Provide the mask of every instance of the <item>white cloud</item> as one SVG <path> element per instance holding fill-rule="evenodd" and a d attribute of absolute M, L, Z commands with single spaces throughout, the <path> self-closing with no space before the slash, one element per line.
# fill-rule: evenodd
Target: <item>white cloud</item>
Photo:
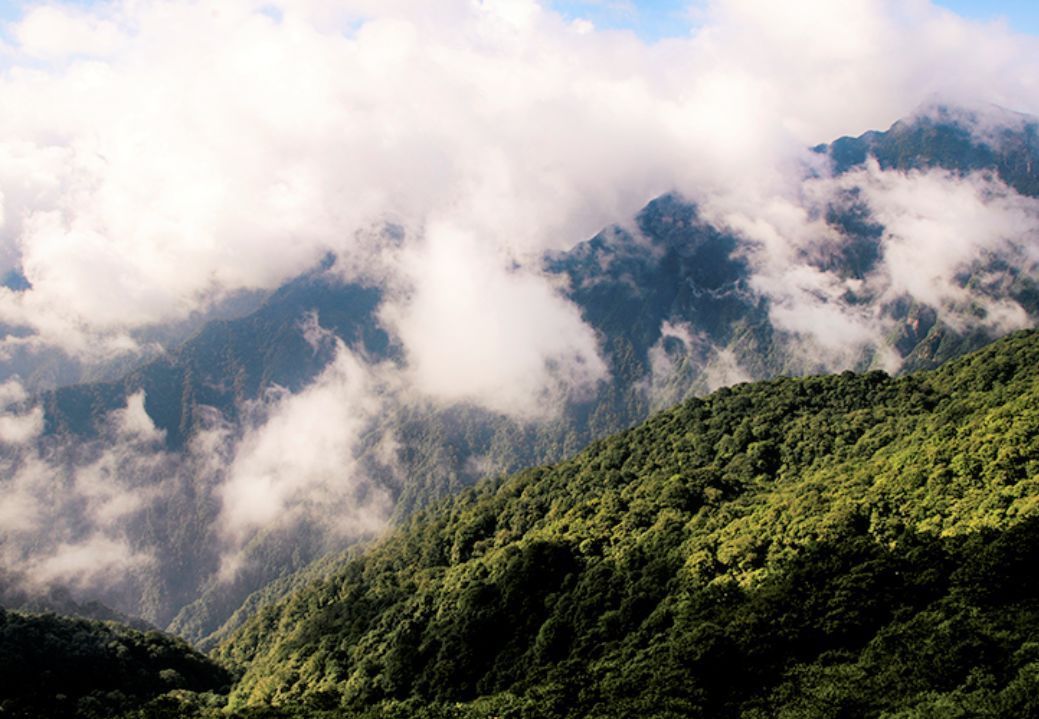
<path fill-rule="evenodd" d="M 94 585 L 100 581 L 125 582 L 130 573 L 146 568 L 154 559 L 150 555 L 134 551 L 125 540 L 98 534 L 76 543 L 61 543 L 48 555 L 33 558 L 26 567 L 25 573 L 30 585 L 42 588 L 54 585 L 77 588 Z"/>
<path fill-rule="evenodd" d="M 0 444 L 18 445 L 26 443 L 37 438 L 42 433 L 44 422 L 44 415 L 42 409 L 38 407 L 34 407 L 27 412 L 20 414 L 12 414 L 5 411 L 0 416 Z"/>
<path fill-rule="evenodd" d="M 632 34 L 575 29 L 547 7 L 530 0 L 437 3 L 300 0 L 206 3 L 117 0 L 84 8 L 33 4 L 13 27 L 0 87 L 7 108 L 0 122 L 1 262 L 21 265 L 34 288 L 24 293 L 0 291 L 0 321 L 34 329 L 34 344 L 58 346 L 89 361 L 138 350 L 136 330 L 185 317 L 240 289 L 273 288 L 334 250 L 364 269 L 366 247 L 355 238 L 388 219 L 406 226 L 415 239 L 437 218 L 488 245 L 501 266 L 577 242 L 604 225 L 629 216 L 652 196 L 675 188 L 693 197 L 728 195 L 753 205 L 789 191 L 788 172 L 804 161 L 803 147 L 842 133 L 885 125 L 933 93 L 1001 103 L 1027 111 L 1039 107 L 1029 80 L 1037 68 L 1036 43 L 1000 27 L 968 23 L 924 2 L 802 2 L 791 8 L 757 0 L 710 2 L 695 36 L 645 46 Z"/>
<path fill-rule="evenodd" d="M 962 330 L 970 326 L 1005 332 L 1031 325 L 1025 310 L 1010 298 L 995 299 L 981 287 L 963 283 L 965 275 L 984 280 L 985 264 L 996 256 L 1011 262 L 1016 269 L 1034 277 L 1039 269 L 1036 252 L 1039 242 L 1039 201 L 1018 194 L 988 173 L 973 173 L 963 176 L 940 169 L 906 172 L 882 169 L 872 158 L 863 167 L 838 177 L 809 178 L 801 187 L 796 201 L 777 199 L 753 209 L 742 208 L 718 217 L 721 222 L 755 243 L 749 254 L 754 270 L 751 286 L 771 300 L 770 318 L 777 328 L 801 337 L 807 366 L 833 369 L 854 366 L 867 350 L 880 352 L 873 361 L 887 370 L 897 370 L 900 360 L 886 342 L 897 324 L 885 309 L 903 297 L 933 308 L 947 325 Z M 831 202 L 840 205 L 839 194 L 852 192 L 883 231 L 877 240 L 878 263 L 861 279 L 819 266 L 815 259 L 822 248 L 832 248 L 848 242 L 824 221 Z M 1004 272 L 990 281 L 1005 285 L 1011 276 Z"/>
<path fill-rule="evenodd" d="M 29 9 L 15 28 L 14 36 L 20 50 L 33 57 L 46 58 L 62 58 L 71 55 L 106 55 L 116 50 L 122 38 L 119 28 L 112 21 L 94 16 L 84 11 L 62 5 L 41 5 Z"/>
<path fill-rule="evenodd" d="M 34 440 L 42 433 L 44 424 L 44 414 L 41 407 L 20 408 L 18 405 L 25 402 L 29 397 L 18 380 L 10 380 L 0 384 L 0 446 L 7 445 L 19 446 Z"/>
<path fill-rule="evenodd" d="M 116 429 L 120 436 L 137 440 L 146 443 L 158 443 L 164 439 L 165 432 L 158 429 L 147 412 L 145 406 L 146 395 L 143 390 L 139 390 L 127 398 L 127 406 L 123 409 L 114 411 L 110 416 L 110 421 Z"/>
<path fill-rule="evenodd" d="M 581 35 L 586 35 L 595 31 L 595 27 L 594 23 L 587 19 L 581 18 L 577 18 L 571 22 L 571 26 L 575 32 Z"/>
<path fill-rule="evenodd" d="M 523 30 L 528 29 L 534 24 L 538 15 L 542 10 L 539 4 L 534 0 L 480 0 L 479 6 L 487 14 L 504 21 L 515 28 Z"/>
<path fill-rule="evenodd" d="M 12 405 L 23 401 L 28 398 L 28 394 L 18 380 L 10 380 L 0 384 L 0 408 L 6 408 Z"/>
<path fill-rule="evenodd" d="M 294 395 L 281 388 L 271 388 L 264 398 L 241 408 L 246 419 L 242 427 L 233 427 L 215 408 L 197 407 L 199 427 L 182 453 L 165 450 L 163 435 L 147 412 L 147 397 L 142 390 L 128 395 L 125 407 L 111 411 L 99 424 L 99 437 L 93 440 L 53 437 L 39 443 L 20 440 L 0 453 L 0 566 L 22 576 L 27 590 L 37 592 L 55 584 L 84 592 L 131 612 L 146 611 L 153 621 L 169 620 L 167 598 L 147 595 L 174 576 L 180 593 L 220 575 L 227 579 L 254 556 L 266 533 L 303 527 L 332 544 L 372 535 L 384 526 L 393 508 L 388 489 L 367 474 L 372 466 L 391 466 L 397 461 L 394 437 L 382 429 L 370 460 L 359 458 L 369 430 L 390 397 L 400 389 L 385 368 L 368 366 L 310 316 L 303 318 L 301 331 L 319 343 L 335 342 L 333 360 L 313 383 Z M 10 382 L 0 386 L 0 399 L 8 408 L 0 420 L 0 441 L 11 441 L 15 422 L 32 423 L 36 435 L 43 426 L 40 408 L 10 414 L 26 397 L 19 384 Z"/>
<path fill-rule="evenodd" d="M 690 324 L 665 320 L 660 326 L 660 338 L 648 351 L 650 370 L 644 384 L 650 403 L 652 412 L 673 406 L 693 394 L 712 392 L 717 389 L 750 380 L 751 376 L 741 367 L 734 351 L 714 344 L 705 334 L 699 332 Z"/>
<path fill-rule="evenodd" d="M 53 584 L 79 589 L 89 588 L 107 597 L 126 590 L 140 592 L 139 573 L 149 571 L 161 547 L 151 545 L 139 528 L 130 528 L 156 506 L 169 501 L 176 482 L 178 460 L 156 443 L 162 437 L 144 410 L 144 393 L 129 396 L 126 408 L 113 411 L 102 424 L 102 439 L 83 443 L 53 441 L 39 444 L 24 441 L 0 455 L 0 473 L 4 477 L 0 503 L 0 564 L 24 574 L 29 589 L 37 590 Z M 35 407 L 20 419 L 32 418 L 36 424 L 32 440 L 42 431 L 43 410 Z M 6 435 L 5 417 L 0 418 L 0 435 Z M 16 390 L 4 393 L 17 397 Z"/>
<path fill-rule="evenodd" d="M 887 298 L 892 299 L 905 293 L 919 301 L 945 311 L 945 320 L 955 326 L 965 326 L 966 320 L 957 318 L 972 302 L 988 309 L 988 318 L 998 330 L 1007 331 L 1027 326 L 1029 320 L 1022 309 L 988 299 L 957 282 L 956 276 L 992 254 L 1024 260 L 1039 244 L 1039 201 L 1023 197 L 991 177 L 974 173 L 963 178 L 941 171 L 905 174 L 881 171 L 873 161 L 863 170 L 842 180 L 859 185 L 878 222 L 885 227 L 883 271 Z M 1018 269 L 1034 270 L 1025 264 Z"/>
<path fill-rule="evenodd" d="M 12 465 L 1 465 L 6 472 L 7 476 L 3 492 L 0 496 L 0 527 L 3 527 L 5 544 L 10 544 L 13 535 L 38 532 L 42 527 L 40 517 L 44 507 L 39 496 L 41 480 L 45 481 L 49 474 L 47 464 L 36 458 L 29 458 L 14 472 Z M 5 560 L 5 565 L 11 564 Z"/>
<path fill-rule="evenodd" d="M 410 378 L 419 390 L 445 403 L 471 402 L 499 412 L 528 419 L 555 415 L 567 393 L 586 391 L 607 374 L 593 333 L 581 320 L 578 309 L 559 295 L 542 277 L 526 269 L 504 266 L 502 258 L 476 236 L 446 224 L 430 225 L 424 243 L 402 261 L 413 283 L 411 292 L 400 304 L 391 304 L 385 311 L 387 322 L 399 335 L 409 354 Z"/>
<path fill-rule="evenodd" d="M 257 424 L 247 429 L 239 443 L 219 493 L 222 507 L 219 525 L 222 533 L 240 548 L 255 531 L 281 526 L 290 526 L 305 518 L 347 538 L 367 535 L 382 527 L 391 509 L 387 492 L 369 479 L 356 458 L 363 432 L 382 405 L 375 391 L 378 378 L 338 340 L 335 359 L 311 385 L 294 395 L 279 392 L 264 406 L 253 411 L 261 416 Z"/>

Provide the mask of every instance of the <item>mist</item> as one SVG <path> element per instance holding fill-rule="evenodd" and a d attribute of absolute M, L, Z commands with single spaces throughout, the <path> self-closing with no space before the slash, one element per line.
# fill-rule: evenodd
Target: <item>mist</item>
<path fill-rule="evenodd" d="M 373 386 L 379 374 L 358 361 L 339 340 L 333 361 L 314 382 L 295 395 L 275 386 L 249 408 L 242 426 L 233 426 L 213 408 L 209 424 L 195 434 L 183 452 L 166 450 L 163 435 L 146 413 L 143 391 L 128 397 L 126 406 L 103 417 L 101 436 L 91 441 L 66 437 L 8 446 L 0 459 L 5 488 L 0 500 L 0 562 L 7 571 L 0 593 L 13 590 L 40 596 L 54 586 L 72 590 L 79 596 L 99 598 L 120 610 L 144 612 L 149 620 L 167 623 L 178 608 L 177 598 L 198 593 L 208 581 L 229 583 L 255 559 L 248 551 L 265 534 L 306 529 L 324 536 L 330 548 L 373 536 L 385 527 L 393 507 L 387 489 L 354 456 L 381 403 Z M 22 415 L 0 417 L 0 429 L 20 420 L 40 431 L 42 411 L 37 407 Z M 188 586 L 169 586 L 178 579 Z"/>

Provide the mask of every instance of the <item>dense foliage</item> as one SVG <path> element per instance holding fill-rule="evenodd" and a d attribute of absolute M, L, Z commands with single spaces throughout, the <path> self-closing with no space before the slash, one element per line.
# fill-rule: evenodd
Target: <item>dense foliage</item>
<path fill-rule="evenodd" d="M 76 717 L 84 719 L 110 717 L 170 692 L 225 692 L 232 679 L 226 670 L 192 649 L 182 641 L 157 632 L 141 632 L 116 623 L 38 614 L 11 612 L 0 610 L 0 717 L 23 717 L 27 719 Z"/>
<path fill-rule="evenodd" d="M 626 433 L 602 441 L 570 461 L 480 485 L 449 502 L 416 515 L 408 526 L 331 576 L 258 613 L 220 649 L 220 658 L 245 670 L 231 697 L 234 707 L 275 715 L 598 717 L 856 717 L 1039 716 L 1039 583 L 1031 565 L 1039 550 L 1039 333 L 1022 333 L 935 372 L 894 379 L 878 372 L 741 385 L 683 404 Z"/>

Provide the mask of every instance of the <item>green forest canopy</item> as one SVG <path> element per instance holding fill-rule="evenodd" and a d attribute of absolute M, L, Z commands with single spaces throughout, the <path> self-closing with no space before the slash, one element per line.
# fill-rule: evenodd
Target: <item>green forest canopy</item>
<path fill-rule="evenodd" d="M 1020 333 L 936 371 L 893 379 L 880 372 L 770 381 L 725 389 L 662 413 L 639 427 L 597 443 L 571 460 L 482 485 L 430 510 L 334 575 L 259 613 L 219 650 L 219 658 L 245 671 L 232 693 L 232 706 L 269 705 L 392 715 L 811 717 L 898 716 L 1029 716 L 1039 710 L 1039 597 L 1031 559 L 1039 552 L 1039 334 Z"/>
<path fill-rule="evenodd" d="M 218 695 L 223 670 L 180 647 L 172 654 L 137 649 L 171 641 L 95 623 L 73 625 L 52 617 L 58 637 L 31 655 L 47 698 L 72 716 L 173 717 L 597 717 L 890 718 L 1039 716 L 1039 500 L 1039 333 L 1020 333 L 933 372 L 893 379 L 880 372 L 749 383 L 684 403 L 627 432 L 602 440 L 571 460 L 483 483 L 414 516 L 408 524 L 330 574 L 256 613 L 218 649 L 216 658 L 238 675 L 224 708 Z M 26 623 L 45 621 L 6 613 L 5 672 L 17 672 Z M 38 710 L 6 682 L 0 716 L 63 716 Z M 123 655 L 120 644 L 134 655 L 137 672 L 92 674 L 91 665 Z M 124 633 L 109 644 L 105 632 Z"/>

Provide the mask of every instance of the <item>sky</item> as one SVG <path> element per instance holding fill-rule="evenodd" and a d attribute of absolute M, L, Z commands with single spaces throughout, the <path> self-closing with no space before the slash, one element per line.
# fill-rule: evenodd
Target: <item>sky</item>
<path fill-rule="evenodd" d="M 571 18 L 585 18 L 601 28 L 630 29 L 647 41 L 684 35 L 693 30 L 702 18 L 703 1 L 692 3 L 687 0 L 557 0 L 552 4 L 558 11 Z M 937 4 L 970 19 L 986 21 L 1006 21 L 1017 33 L 1039 34 L 1039 3 L 1029 0 L 940 0 Z"/>
<path fill-rule="evenodd" d="M 646 41 L 685 35 L 697 26 L 702 16 L 703 0 L 692 2 L 688 0 L 553 0 L 551 6 L 570 19 L 586 19 L 603 29 L 624 29 L 633 31 Z M 1005 21 L 1016 33 L 1039 34 L 1039 4 L 1031 0 L 939 0 L 936 4 L 969 19 L 985 21 Z M 0 0 L 0 19 L 11 20 L 20 16 L 26 0 Z M 93 4 L 94 0 L 57 0 L 63 4 L 85 6 Z"/>
<path fill-rule="evenodd" d="M 1034 35 L 1039 34 L 1039 4 L 1031 0 L 1004 0 L 1000 1 L 972 0 L 942 0 L 938 4 L 951 10 L 967 18 L 979 20 L 1005 20 L 1015 31 Z"/>

